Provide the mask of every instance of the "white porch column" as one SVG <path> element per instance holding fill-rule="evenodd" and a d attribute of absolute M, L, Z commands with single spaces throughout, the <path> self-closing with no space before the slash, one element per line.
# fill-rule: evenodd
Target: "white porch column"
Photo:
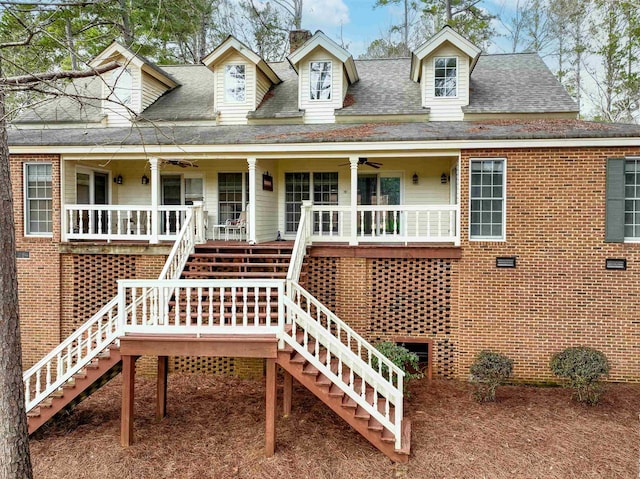
<path fill-rule="evenodd" d="M 351 245 L 358 245 L 357 232 L 357 222 L 358 218 L 357 211 L 357 191 L 358 177 L 357 173 L 359 161 L 358 156 L 350 156 L 349 158 L 351 177 L 351 196 L 350 223 L 351 227 L 349 243 Z"/>
<path fill-rule="evenodd" d="M 256 185 L 256 167 L 257 159 L 254 157 L 247 157 L 249 180 L 249 206 L 247 228 L 247 233 L 249 244 L 256 244 L 256 202 L 257 198 Z"/>
<path fill-rule="evenodd" d="M 160 178 L 158 166 L 158 158 L 150 158 L 149 161 L 151 173 L 151 234 L 150 243 L 155 244 L 159 243 L 159 222 L 160 220 L 158 211 L 160 186 Z"/>

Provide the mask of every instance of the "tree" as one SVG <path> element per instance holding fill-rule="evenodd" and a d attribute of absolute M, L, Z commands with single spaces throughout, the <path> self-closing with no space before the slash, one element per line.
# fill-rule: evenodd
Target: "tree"
<path fill-rule="evenodd" d="M 481 0 L 421 0 L 424 13 L 430 15 L 433 19 L 436 31 L 446 25 L 450 26 L 473 43 L 483 48 L 487 47 L 491 38 L 496 34 L 491 22 L 495 18 L 480 6 Z"/>

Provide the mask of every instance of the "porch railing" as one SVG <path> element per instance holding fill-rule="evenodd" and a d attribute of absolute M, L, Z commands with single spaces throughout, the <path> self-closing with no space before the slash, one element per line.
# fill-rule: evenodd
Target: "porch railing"
<path fill-rule="evenodd" d="M 157 240 L 175 240 L 186 220 L 189 206 L 179 205 L 160 205 L 155 212 L 151 205 L 65 205 L 64 209 L 63 232 L 63 240 L 100 240 L 104 241 L 121 240 L 139 240 L 154 241 L 154 231 L 157 231 Z"/>
<path fill-rule="evenodd" d="M 356 207 L 355 222 L 353 219 L 351 207 L 334 205 L 313 205 L 311 209 L 310 231 L 311 241 L 327 242 L 328 241 L 357 243 L 366 242 L 451 242 L 459 245 L 459 205 L 360 205 Z"/>

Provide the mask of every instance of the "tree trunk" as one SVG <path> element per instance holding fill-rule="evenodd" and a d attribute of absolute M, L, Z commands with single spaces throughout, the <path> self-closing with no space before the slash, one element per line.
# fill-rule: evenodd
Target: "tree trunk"
<path fill-rule="evenodd" d="M 134 41 L 134 37 L 132 29 L 129 8 L 126 0 L 119 0 L 121 11 L 122 23 L 121 27 L 122 27 L 123 40 L 126 47 L 131 47 Z"/>
<path fill-rule="evenodd" d="M 452 11 L 451 0 L 445 0 L 445 6 L 446 20 L 447 24 L 450 24 L 452 20 L 453 14 L 452 16 Z"/>
<path fill-rule="evenodd" d="M 72 70 L 77 70 L 78 68 L 77 53 L 75 48 L 73 35 L 72 32 L 71 19 L 67 18 L 65 20 L 65 30 L 67 41 L 67 45 L 69 49 L 71 62 L 71 66 Z"/>
<path fill-rule="evenodd" d="M 13 204 L 9 170 L 9 155 L 4 103 L 4 89 L 0 87 L 0 412 L 0 479 L 31 479 L 32 475 L 25 408 L 24 387 L 22 379 L 22 366 L 18 311 L 17 280 L 15 253 L 15 234 L 13 216 Z"/>

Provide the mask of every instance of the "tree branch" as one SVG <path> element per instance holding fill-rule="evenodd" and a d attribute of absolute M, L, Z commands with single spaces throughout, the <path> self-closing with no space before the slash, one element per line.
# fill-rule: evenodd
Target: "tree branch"
<path fill-rule="evenodd" d="M 30 74 L 0 79 L 0 86 L 19 86 L 29 84 L 65 79 L 85 78 L 95 76 L 110 71 L 119 67 L 120 65 L 116 62 L 111 62 L 101 67 L 78 71 L 77 70 L 56 72 L 37 74 Z"/>

